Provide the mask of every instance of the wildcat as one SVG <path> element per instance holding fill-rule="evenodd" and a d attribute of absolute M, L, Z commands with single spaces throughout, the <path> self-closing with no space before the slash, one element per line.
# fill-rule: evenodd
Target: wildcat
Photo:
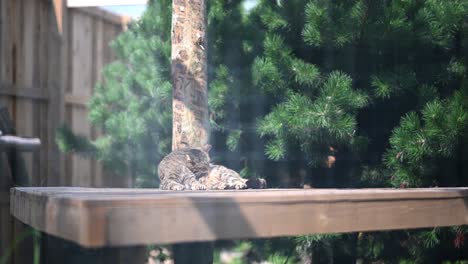
<path fill-rule="evenodd" d="M 200 148 L 183 148 L 174 151 L 169 154 L 159 163 L 158 172 L 160 179 L 160 189 L 167 190 L 203 190 L 208 189 L 212 190 L 235 189 L 258 188 L 266 188 L 266 181 L 263 179 L 253 179 L 249 180 L 241 178 L 238 173 L 223 166 L 211 164 L 208 152 L 211 148 L 210 144 Z"/>

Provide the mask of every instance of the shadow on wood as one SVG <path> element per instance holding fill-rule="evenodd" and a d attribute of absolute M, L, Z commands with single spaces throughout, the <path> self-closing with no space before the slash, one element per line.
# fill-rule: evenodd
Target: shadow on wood
<path fill-rule="evenodd" d="M 201 264 L 209 264 L 213 263 L 213 242 L 197 242 L 193 243 L 185 243 L 175 244 L 172 246 L 174 259 L 174 264 L 190 264 L 194 263 Z"/>

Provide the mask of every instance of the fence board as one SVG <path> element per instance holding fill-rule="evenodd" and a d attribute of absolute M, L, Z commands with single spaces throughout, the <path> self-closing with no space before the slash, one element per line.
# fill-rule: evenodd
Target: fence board
<path fill-rule="evenodd" d="M 0 5 L 0 105 L 8 108 L 19 134 L 23 136 L 39 137 L 42 143 L 41 150 L 36 153 L 25 153 L 24 157 L 30 181 L 35 186 L 79 185 L 84 186 L 113 186 L 113 182 L 101 170 L 101 166 L 95 162 L 86 161 L 76 157 L 68 158 L 59 151 L 55 141 L 57 128 L 65 123 L 69 124 L 73 130 L 79 134 L 96 137 L 101 133 L 91 128 L 87 116 L 86 104 L 91 97 L 95 83 L 103 66 L 111 60 L 106 58 L 113 56 L 108 43 L 122 31 L 129 19 L 95 8 L 91 8 L 84 10 L 67 8 L 65 0 L 1 0 Z M 0 199 L 0 257 L 10 241 L 15 231 L 21 232 L 21 225 L 13 223 L 9 217 L 8 211 L 9 205 Z M 4 167 L 0 159 L 0 181 L 6 177 Z M 16 253 L 12 260 L 16 263 L 22 263 L 20 257 Z M 0 186 L 3 191 L 7 191 L 10 186 Z M 69 167 L 68 173 L 64 172 Z"/>
<path fill-rule="evenodd" d="M 70 87 L 64 96 L 69 119 L 69 123 L 73 131 L 79 134 L 87 136 L 95 139 L 103 133 L 97 128 L 90 127 L 87 119 L 87 113 L 86 104 L 94 90 L 95 83 L 101 78 L 100 74 L 103 66 L 108 63 L 112 62 L 116 57 L 108 45 L 123 29 L 122 23 L 127 23 L 129 19 L 119 17 L 102 10 L 94 8 L 87 8 L 85 9 L 69 9 L 68 17 L 71 38 L 71 51 L 70 58 L 72 62 L 69 76 L 70 80 Z M 102 167 L 98 162 L 85 160 L 76 156 L 71 156 L 66 163 L 67 171 L 66 175 L 72 179 L 67 180 L 73 185 L 101 187 L 110 186 L 128 187 L 130 182 L 126 180 L 120 181 L 115 181 L 111 175 L 103 172 Z M 86 30 L 87 26 L 91 29 Z"/>
<path fill-rule="evenodd" d="M 109 174 L 103 173 L 102 168 L 97 162 L 84 161 L 75 157 L 65 160 L 64 156 L 59 154 L 55 142 L 55 129 L 67 121 L 74 131 L 95 138 L 103 133 L 97 128 L 91 128 L 87 120 L 86 105 L 92 93 L 96 81 L 100 79 L 100 73 L 104 65 L 116 58 L 108 44 L 125 28 L 130 19 L 124 16 L 119 16 L 97 8 L 68 9 L 63 1 L 61 7 L 54 6 L 61 0 L 5 0 L 0 2 L 0 104 L 7 107 L 12 115 L 20 135 L 40 136 L 43 143 L 41 152 L 26 158 L 28 171 L 35 183 L 51 185 L 79 184 L 83 186 L 128 186 L 129 182 L 125 179 L 115 179 Z M 64 174 L 64 167 L 73 168 Z M 57 11 L 61 11 L 60 18 L 55 16 Z M 70 118 L 64 118 L 67 111 Z"/>
<path fill-rule="evenodd" d="M 102 79 L 100 73 L 103 66 L 103 50 L 107 48 L 104 44 L 104 22 L 101 20 L 94 20 L 93 23 L 94 32 L 93 39 L 93 56 L 94 60 L 93 65 L 93 82 L 96 83 Z M 92 163 L 93 187 L 104 187 L 102 167 L 99 162 L 94 160 Z M 91 132 L 92 139 L 95 139 L 100 136 L 102 136 L 102 132 L 100 128 L 94 127 Z M 94 91 L 94 85 L 93 87 L 93 93 Z"/>
<path fill-rule="evenodd" d="M 90 96 L 92 83 L 92 61 L 93 51 L 92 47 L 93 41 L 92 36 L 93 34 L 91 29 L 93 21 L 92 17 L 87 16 L 72 9 L 69 13 L 73 29 L 72 42 L 72 72 L 71 91 L 72 95 L 83 96 Z M 91 186 L 91 162 L 76 155 L 72 156 L 72 185 L 77 186 Z M 71 106 L 71 122 L 70 126 L 75 133 L 89 137 L 91 128 L 87 119 L 87 109 Z"/>
<path fill-rule="evenodd" d="M 10 39 L 11 39 L 10 33 L 11 29 L 10 25 L 11 23 L 11 1 L 0 1 L 2 12 L 0 17 L 2 18 L 1 29 L 2 47 L 1 54 L 2 52 L 2 70 L 1 75 L 2 80 L 6 81 L 11 82 L 11 60 L 12 56 L 11 43 Z"/>
<path fill-rule="evenodd" d="M 40 90 L 42 89 L 34 89 L 31 87 L 22 87 L 19 85 L 13 85 L 10 83 L 6 83 L 6 82 L 0 84 L 0 96 L 4 96 L 21 97 L 36 100 L 36 101 L 43 100 L 48 100 L 48 93 L 45 91 Z"/>
<path fill-rule="evenodd" d="M 23 40 L 22 44 L 23 46 L 23 51 L 24 67 L 22 73 L 24 76 L 24 87 L 34 87 L 34 71 L 36 70 L 35 59 L 35 54 L 38 54 L 36 49 L 37 45 L 36 41 L 38 36 L 35 34 L 36 20 L 36 14 L 35 10 L 36 8 L 36 4 L 41 2 L 35 1 L 25 1 L 24 6 L 24 19 Z"/>

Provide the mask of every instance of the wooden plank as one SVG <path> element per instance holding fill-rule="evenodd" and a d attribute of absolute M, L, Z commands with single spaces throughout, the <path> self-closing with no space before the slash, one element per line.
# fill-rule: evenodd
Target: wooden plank
<path fill-rule="evenodd" d="M 56 41 L 50 38 L 49 33 L 49 26 L 50 14 L 53 13 L 53 7 L 51 1 L 35 1 L 35 5 L 29 6 L 35 14 L 35 19 L 26 23 L 33 23 L 35 28 L 35 33 L 28 37 L 32 40 L 34 39 L 34 46 L 29 47 L 33 51 L 29 51 L 32 56 L 29 58 L 27 63 L 32 65 L 32 71 L 33 75 L 30 79 L 30 83 L 25 83 L 28 87 L 32 87 L 50 96 L 48 76 L 50 71 L 49 64 L 50 61 L 49 56 L 50 52 L 49 47 L 51 42 Z M 53 102 L 47 101 L 30 100 L 32 111 L 27 122 L 31 123 L 31 134 L 35 137 L 39 137 L 43 141 L 38 153 L 33 153 L 32 164 L 30 175 L 32 186 L 39 186 L 46 181 L 47 175 L 48 149 L 48 133 L 47 128 L 53 120 L 47 117 L 47 107 Z"/>
<path fill-rule="evenodd" d="M 79 12 L 70 12 L 69 15 L 72 20 L 72 41 L 71 45 L 72 53 L 72 72 L 73 70 L 72 79 L 72 94 L 77 95 L 83 95 L 87 96 L 91 95 L 91 90 L 92 82 L 91 84 L 92 52 L 92 18 Z"/>
<path fill-rule="evenodd" d="M 23 14 L 24 1 L 13 1 L 12 6 L 12 32 L 12 62 L 12 83 L 14 84 L 18 83 L 23 84 L 24 82 L 24 48 L 22 44 L 24 39 L 23 38 L 24 23 Z"/>
<path fill-rule="evenodd" d="M 73 187 L 74 186 L 88 187 L 92 186 L 91 165 L 91 161 L 80 156 L 75 153 L 72 157 L 72 167 L 71 165 L 72 175 L 71 183 Z M 87 109 L 83 108 L 73 107 L 72 110 L 72 123 L 71 128 L 75 133 L 79 135 L 83 135 L 89 138 L 90 136 L 90 125 L 88 119 L 88 114 Z"/>
<path fill-rule="evenodd" d="M 2 42 L 2 73 L 0 74 L 2 82 L 5 81 L 11 82 L 12 80 L 11 76 L 12 66 L 13 51 L 12 46 L 12 33 L 13 29 L 12 22 L 12 2 L 14 2 L 10 0 L 8 1 L 0 1 L 0 3 L 2 6 L 2 13 L 0 17 L 2 22 L 0 26 L 1 26 L 2 30 L 1 34 Z"/>
<path fill-rule="evenodd" d="M 110 46 L 111 41 L 113 41 L 121 32 L 121 28 L 117 26 L 113 23 L 104 22 L 104 42 L 105 48 L 103 54 L 103 62 L 106 64 L 110 63 L 116 60 L 116 55 L 112 48 Z"/>
<path fill-rule="evenodd" d="M 13 80 L 12 78 L 10 89 L 15 90 L 21 87 L 32 87 L 34 75 L 34 65 L 35 59 L 33 55 L 35 50 L 33 49 L 37 44 L 34 38 L 36 12 L 34 3 L 23 1 L 16 1 L 14 9 L 14 20 L 16 32 L 13 37 L 14 41 L 13 47 L 15 51 L 15 60 L 13 68 Z M 12 98 L 14 105 L 12 116 L 18 135 L 29 137 L 37 136 L 34 130 L 35 112 L 35 105 L 34 101 L 26 97 L 16 97 Z M 31 183 L 31 178 L 35 171 L 33 167 L 34 159 L 32 152 L 22 155 L 28 178 L 28 183 Z M 25 88 L 16 92 L 35 94 L 39 95 L 41 93 L 33 91 L 38 88 L 36 83 L 34 88 Z"/>
<path fill-rule="evenodd" d="M 0 81 L 4 79 L 3 78 L 4 60 L 3 61 L 4 55 L 3 48 L 5 45 L 5 38 L 4 34 L 6 34 L 4 31 L 5 18 L 6 18 L 5 14 L 6 4 L 5 6 L 6 1 L 0 1 Z M 0 102 L 1 104 L 1 100 Z"/>
<path fill-rule="evenodd" d="M 71 52 L 71 28 L 72 24 L 69 20 L 69 11 L 66 7 L 66 0 L 62 0 L 62 23 L 63 23 L 61 35 L 60 58 L 59 63 L 61 70 L 61 76 L 57 81 L 60 97 L 59 96 L 61 113 L 59 119 L 57 121 L 60 126 L 66 123 L 67 109 L 65 105 L 64 98 L 66 91 L 71 88 L 70 74 L 72 69 L 71 65 L 72 65 L 70 56 Z M 64 154 L 58 151 L 53 154 L 58 155 L 51 164 L 52 167 L 54 164 L 58 165 L 49 169 L 56 171 L 52 174 L 57 176 L 48 182 L 49 186 L 63 186 L 67 185 L 67 175 L 71 175 L 65 170 L 70 166 L 70 158 L 65 156 Z M 55 143 L 53 147 L 57 147 Z"/>
<path fill-rule="evenodd" d="M 55 133 L 54 126 L 55 118 L 53 115 L 49 115 L 49 109 L 51 112 L 52 102 L 49 102 L 49 104 L 42 104 L 36 103 L 35 120 L 36 118 L 35 127 L 36 135 L 41 141 L 41 146 L 39 147 L 39 151 L 34 152 L 34 167 L 35 175 L 31 183 L 33 184 L 30 186 L 48 186 L 48 178 L 54 176 L 50 174 L 49 166 L 55 165 L 49 155 L 51 152 L 51 139 L 53 139 L 52 143 L 55 143 Z"/>
<path fill-rule="evenodd" d="M 91 96 L 85 95 L 76 95 L 68 93 L 66 95 L 65 93 L 64 99 L 65 103 L 73 106 L 82 107 L 87 107 L 87 105 L 91 98 Z"/>
<path fill-rule="evenodd" d="M 71 94 L 65 96 L 86 97 L 90 97 L 92 93 L 92 86 L 94 85 L 92 80 L 93 48 L 92 17 L 79 12 L 69 10 L 70 19 L 72 19 L 72 41 L 71 45 L 72 50 L 71 59 L 72 66 L 71 85 Z M 72 169 L 72 185 L 77 186 L 90 187 L 92 183 L 91 177 L 91 161 L 73 154 L 71 167 Z M 71 128 L 75 133 L 89 137 L 91 133 L 90 126 L 87 115 L 87 109 L 80 107 L 71 106 Z"/>
<path fill-rule="evenodd" d="M 106 189 L 58 187 L 54 188 L 13 188 L 11 194 L 11 213 L 20 220 L 40 230 L 77 243 L 86 247 L 122 246 L 157 243 L 175 243 L 191 241 L 208 241 L 222 239 L 254 238 L 326 233 L 335 233 L 416 228 L 463 225 L 468 224 L 468 188 L 400 189 L 274 189 L 264 190 L 179 192 L 163 191 L 155 189 Z"/>
<path fill-rule="evenodd" d="M 46 116 L 48 120 L 47 125 L 44 129 L 46 131 L 47 145 L 47 155 L 43 156 L 48 159 L 42 162 L 48 165 L 45 177 L 47 186 L 55 186 L 60 185 L 60 179 L 64 173 L 64 160 L 56 143 L 56 134 L 57 128 L 63 125 L 65 117 L 64 90 L 64 84 L 68 71 L 64 66 L 68 62 L 62 57 L 65 57 L 67 44 L 67 28 L 64 24 L 67 12 L 66 7 L 66 1 L 62 0 L 53 0 L 54 12 L 49 8 L 49 41 L 48 50 L 49 48 L 48 65 L 49 69 L 48 76 L 48 91 L 50 95 L 50 100 L 47 109 Z"/>
<path fill-rule="evenodd" d="M 17 134 L 26 137 L 36 137 L 34 130 L 34 113 L 33 102 L 30 100 L 17 98 L 16 103 L 16 115 L 14 118 Z M 31 183 L 35 175 L 33 168 L 33 163 L 34 153 L 22 153 L 22 155 L 24 162 L 28 178 L 28 182 Z"/>
<path fill-rule="evenodd" d="M 24 86 L 22 87 L 18 85 L 14 85 L 4 82 L 3 81 L 0 85 L 0 95 L 16 97 L 26 99 L 31 99 L 36 100 L 47 101 L 49 97 L 47 91 L 44 91 L 40 89 L 29 87 Z"/>
<path fill-rule="evenodd" d="M 33 94 L 38 87 L 34 87 L 35 86 L 34 73 L 37 69 L 35 63 L 35 56 L 38 51 L 37 46 L 37 37 L 35 33 L 35 30 L 37 26 L 36 19 L 35 17 L 39 15 L 37 11 L 38 4 L 42 1 L 24 1 L 24 12 L 23 14 L 24 28 L 22 33 L 23 37 L 23 42 L 19 44 L 23 46 L 24 56 L 22 56 L 24 63 L 24 67 L 22 71 L 24 76 L 24 81 L 23 85 L 26 87 L 33 87 L 29 92 Z M 39 92 L 38 94 L 43 94 Z"/>
<path fill-rule="evenodd" d="M 94 40 L 93 45 L 93 83 L 93 95 L 95 91 L 95 87 L 98 82 L 102 80 L 101 75 L 101 71 L 103 67 L 103 51 L 104 47 L 103 43 L 104 39 L 104 22 L 100 19 L 96 19 L 92 22 L 94 23 L 93 40 Z M 97 160 L 93 160 L 92 165 L 93 187 L 117 187 L 110 185 L 105 185 L 103 179 L 102 166 Z M 92 127 L 91 136 L 93 140 L 95 140 L 102 135 L 102 130 L 97 127 Z"/>

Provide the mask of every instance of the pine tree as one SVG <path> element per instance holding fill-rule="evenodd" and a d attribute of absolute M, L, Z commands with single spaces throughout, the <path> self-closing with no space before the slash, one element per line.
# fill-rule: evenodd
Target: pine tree
<path fill-rule="evenodd" d="M 117 60 L 106 66 L 102 72 L 102 81 L 96 85 L 95 92 L 89 105 L 89 118 L 93 125 L 104 130 L 104 136 L 92 141 L 85 137 L 73 133 L 65 126 L 60 129 L 57 141 L 63 152 L 73 152 L 86 157 L 100 160 L 107 170 L 113 171 L 118 175 L 131 175 L 136 181 L 136 187 L 158 187 L 159 181 L 156 171 L 156 166 L 162 158 L 171 151 L 172 117 L 171 51 L 171 1 L 159 1 L 149 1 L 147 9 L 140 19 L 132 23 L 127 31 L 123 32 L 111 45 L 117 56 Z M 229 142 L 229 149 L 236 149 L 236 135 L 239 135 L 239 125 L 235 118 L 235 113 L 239 107 L 234 95 L 242 85 L 238 56 L 225 56 L 231 52 L 241 48 L 242 32 L 243 24 L 238 22 L 242 20 L 242 0 L 232 1 L 208 1 L 209 43 L 209 96 L 210 118 L 214 132 L 212 139 L 217 148 L 213 155 L 213 159 L 225 162 L 227 147 L 225 141 Z M 229 36 L 229 44 L 224 43 Z"/>
<path fill-rule="evenodd" d="M 468 102 L 467 98 L 466 65 L 468 59 L 467 26 L 468 0 L 444 1 L 439 0 L 413 1 L 384 0 L 368 1 L 293 0 L 289 1 L 261 1 L 249 16 L 250 24 L 256 26 L 263 37 L 262 46 L 252 64 L 252 85 L 265 95 L 267 112 L 258 123 L 258 135 L 266 139 L 265 153 L 268 158 L 296 165 L 295 160 L 301 159 L 309 165 L 312 185 L 318 187 L 383 187 L 387 186 L 402 187 L 465 186 L 468 179 L 463 173 L 467 170 L 466 162 Z M 406 245 L 401 259 L 407 258 L 419 261 L 430 260 L 434 252 L 442 253 L 452 241 L 460 241 L 461 230 L 436 229 L 422 232 L 392 232 L 389 239 L 376 235 L 335 238 L 335 251 L 357 242 L 360 248 L 369 248 L 367 237 L 371 237 L 382 246 L 371 255 L 365 250 L 359 254 L 369 260 L 392 259 L 385 249 L 397 241 Z M 445 252 L 456 252 L 453 246 Z M 299 244 L 312 240 L 300 239 Z"/>
<path fill-rule="evenodd" d="M 242 0 L 210 0 L 208 4 L 209 108 L 215 161 L 241 171 L 245 177 L 266 177 L 271 187 L 301 187 L 307 183 L 315 187 L 411 187 L 466 186 L 468 118 L 468 39 L 468 0 L 280 0 L 276 1 L 260 0 L 252 11 L 243 10 Z M 65 150 L 83 151 L 97 157 L 110 167 L 131 172 L 138 180 L 139 186 L 157 186 L 156 163 L 170 151 L 171 117 L 170 50 L 170 1 L 152 1 L 145 15 L 114 42 L 120 61 L 108 66 L 90 106 L 93 124 L 104 127 L 105 136 L 93 142 L 63 131 L 60 142 Z M 264 259 L 273 258 L 285 261 L 298 260 L 306 254 L 318 261 L 330 259 L 337 261 L 355 258 L 371 261 L 397 262 L 406 260 L 416 262 L 441 261 L 450 256 L 459 256 L 468 246 L 462 243 L 467 229 L 459 227 L 423 230 L 324 236 L 312 236 L 255 242 L 252 250 Z M 334 249 L 324 253 L 323 247 Z"/>
<path fill-rule="evenodd" d="M 130 174 L 136 181 L 136 185 L 141 187 L 158 186 L 158 178 L 155 173 L 156 165 L 160 159 L 170 152 L 171 147 L 172 119 L 172 88 L 170 78 L 171 48 L 170 44 L 171 12 L 171 1 L 164 0 L 150 1 L 148 9 L 141 18 L 130 25 L 128 30 L 122 33 L 118 37 L 111 45 L 117 56 L 117 60 L 104 68 L 102 72 L 102 81 L 96 85 L 95 92 L 89 104 L 89 119 L 94 126 L 101 128 L 105 132 L 104 136 L 93 141 L 72 133 L 65 126 L 61 131 L 57 141 L 62 150 L 90 156 L 99 159 L 105 167 L 121 175 Z"/>

